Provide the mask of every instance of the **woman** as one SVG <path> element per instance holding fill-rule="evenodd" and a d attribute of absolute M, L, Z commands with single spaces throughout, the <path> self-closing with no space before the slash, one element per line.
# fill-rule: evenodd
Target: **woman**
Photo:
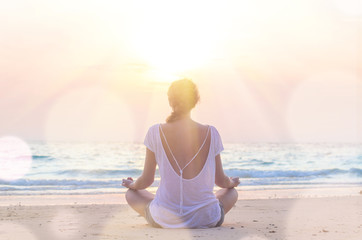
<path fill-rule="evenodd" d="M 173 228 L 200 228 L 219 227 L 223 222 L 225 213 L 229 211 L 238 199 L 238 192 L 234 189 L 239 183 L 239 178 L 229 178 L 224 173 L 219 152 L 223 150 L 222 142 L 217 130 L 213 126 L 203 125 L 192 120 L 189 114 L 199 100 L 199 94 L 196 86 L 191 80 L 183 79 L 172 83 L 168 91 L 168 100 L 173 111 L 164 124 L 156 124 L 149 129 L 144 142 L 147 148 L 143 174 L 135 182 L 131 177 L 122 180 L 122 185 L 130 189 L 126 192 L 126 199 L 129 205 L 141 215 L 145 217 L 149 224 L 154 227 Z M 154 180 L 156 165 L 158 164 L 161 180 L 155 196 L 144 189 L 151 185 Z M 222 188 L 214 194 L 213 190 L 214 184 Z"/>

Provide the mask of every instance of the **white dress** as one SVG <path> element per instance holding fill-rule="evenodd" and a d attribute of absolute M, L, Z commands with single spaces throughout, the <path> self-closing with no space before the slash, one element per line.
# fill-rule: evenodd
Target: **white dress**
<path fill-rule="evenodd" d="M 210 146 L 206 162 L 198 175 L 191 179 L 186 179 L 182 178 L 182 174 L 178 175 L 173 168 L 168 159 L 162 144 L 160 130 L 163 134 L 160 124 L 156 124 L 149 129 L 144 142 L 147 148 L 154 153 L 158 166 L 161 179 L 160 184 L 155 196 L 154 200 L 150 203 L 149 208 L 152 217 L 157 224 L 164 228 L 205 228 L 214 227 L 220 219 L 221 215 L 221 211 L 218 200 L 214 195 L 213 191 L 215 180 L 215 158 L 223 149 L 222 141 L 218 132 L 215 127 L 210 126 L 208 132 L 211 136 Z M 167 139 L 164 138 L 167 144 Z"/>

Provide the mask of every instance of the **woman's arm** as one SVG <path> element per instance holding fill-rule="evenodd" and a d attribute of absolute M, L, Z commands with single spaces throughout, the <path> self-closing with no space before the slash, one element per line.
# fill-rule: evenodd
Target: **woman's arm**
<path fill-rule="evenodd" d="M 218 154 L 215 158 L 216 163 L 215 180 L 215 184 L 220 187 L 223 188 L 233 188 L 239 185 L 240 181 L 239 182 L 239 177 L 229 178 L 229 177 L 225 175 L 222 165 L 220 154 Z"/>
<path fill-rule="evenodd" d="M 134 182 L 132 178 L 124 179 L 122 181 L 122 185 L 126 187 L 131 189 L 138 190 L 144 189 L 148 187 L 153 183 L 155 174 L 156 166 L 156 162 L 155 155 L 152 151 L 147 148 L 143 172 L 142 173 L 140 177 L 135 181 Z"/>

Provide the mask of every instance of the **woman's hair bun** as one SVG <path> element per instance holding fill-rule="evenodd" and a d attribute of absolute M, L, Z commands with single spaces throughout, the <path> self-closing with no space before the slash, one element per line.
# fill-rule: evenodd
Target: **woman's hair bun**
<path fill-rule="evenodd" d="M 189 79 L 183 79 L 172 82 L 168 90 L 168 97 L 171 108 L 172 107 L 173 111 L 170 116 L 166 120 L 166 122 L 172 122 L 178 119 L 193 109 L 198 102 L 200 98 L 199 94 L 198 89 L 195 83 Z"/>

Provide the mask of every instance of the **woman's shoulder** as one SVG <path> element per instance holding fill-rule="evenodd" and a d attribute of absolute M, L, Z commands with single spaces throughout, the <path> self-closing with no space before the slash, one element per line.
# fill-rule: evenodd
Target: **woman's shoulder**
<path fill-rule="evenodd" d="M 159 127 L 161 124 L 162 123 L 157 123 L 152 125 L 148 128 L 151 129 L 159 128 Z"/>
<path fill-rule="evenodd" d="M 219 133 L 216 127 L 212 125 L 208 124 L 204 124 L 198 123 L 199 128 L 202 132 L 206 133 L 204 132 L 210 132 L 210 133 L 212 136 L 217 135 L 219 135 Z"/>
<path fill-rule="evenodd" d="M 194 127 L 191 128 L 193 128 L 195 127 L 202 131 L 206 131 L 209 129 L 210 132 L 214 132 L 218 133 L 218 131 L 216 127 L 212 125 L 203 123 L 195 122 L 194 123 Z M 165 131 L 166 131 L 175 127 L 179 127 L 173 123 L 158 123 L 153 125 L 148 129 L 151 129 L 159 131 L 160 127 L 161 128 Z"/>
<path fill-rule="evenodd" d="M 215 133 L 213 132 L 218 132 L 217 128 L 215 126 L 205 123 L 203 123 L 195 122 L 198 128 L 203 131 L 209 131 Z"/>
<path fill-rule="evenodd" d="M 148 134 L 156 134 L 159 129 L 160 123 L 158 123 L 151 125 L 148 129 Z"/>
<path fill-rule="evenodd" d="M 208 124 L 200 124 L 201 127 L 207 129 L 209 129 L 211 131 L 217 131 L 216 127 L 212 125 Z"/>
<path fill-rule="evenodd" d="M 213 135 L 220 135 L 219 132 L 215 126 L 211 125 L 207 125 L 209 128 L 210 133 Z"/>

